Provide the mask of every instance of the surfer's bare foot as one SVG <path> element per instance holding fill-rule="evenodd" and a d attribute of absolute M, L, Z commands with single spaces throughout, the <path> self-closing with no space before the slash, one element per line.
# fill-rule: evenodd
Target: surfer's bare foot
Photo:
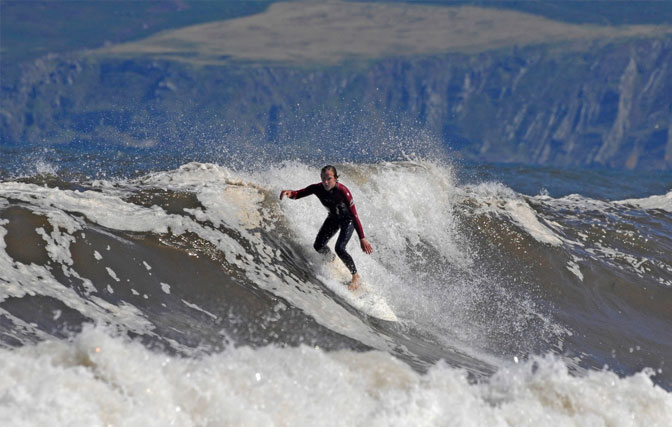
<path fill-rule="evenodd" d="M 354 291 L 358 289 L 360 285 L 361 278 L 359 274 L 355 273 L 353 276 L 348 288 L 350 291 Z"/>

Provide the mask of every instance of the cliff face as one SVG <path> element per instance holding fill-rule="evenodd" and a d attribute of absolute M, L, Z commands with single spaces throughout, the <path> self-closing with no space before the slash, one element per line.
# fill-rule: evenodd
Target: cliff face
<path fill-rule="evenodd" d="M 2 143 L 37 144 L 77 141 L 144 146 L 167 144 L 197 146 L 205 141 L 225 141 L 228 146 L 268 144 L 295 149 L 333 141 L 353 150 L 362 139 L 380 142 L 381 147 L 392 137 L 420 132 L 446 145 L 467 159 L 569 166 L 602 166 L 633 169 L 672 169 L 672 38 L 613 41 L 609 44 L 586 46 L 564 45 L 490 51 L 486 53 L 388 59 L 329 67 L 289 67 L 232 63 L 224 65 L 198 67 L 171 61 L 133 60 L 80 57 L 43 59 L 25 69 L 21 81 L 11 86 L 4 84 L 0 121 Z"/>
<path fill-rule="evenodd" d="M 669 69 L 672 64 L 672 42 L 667 41 L 642 41 L 606 46 L 596 51 L 545 51 L 533 48 L 522 52 L 492 53 L 460 58 L 449 57 L 441 59 L 392 64 L 390 70 L 381 64 L 375 80 L 382 79 L 387 74 L 397 75 L 395 87 L 389 88 L 388 96 L 393 99 L 391 110 L 409 112 L 420 123 L 466 157 L 494 161 L 507 161 L 564 166 L 570 165 L 668 169 L 672 166 L 672 76 Z"/>

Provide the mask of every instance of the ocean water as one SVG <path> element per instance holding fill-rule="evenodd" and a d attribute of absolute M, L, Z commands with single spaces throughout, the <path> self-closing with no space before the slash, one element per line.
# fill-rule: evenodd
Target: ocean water
<path fill-rule="evenodd" d="M 337 160 L 341 181 L 351 189 L 374 254 L 366 256 L 353 240 L 348 247 L 368 286 L 385 299 L 400 321 L 386 322 L 359 312 L 334 290 L 343 285 L 311 248 L 326 213 L 316 198 L 278 201 L 281 189 L 297 189 L 318 181 L 325 158 L 235 157 L 212 150 L 196 153 L 63 146 L 46 148 L 3 147 L 0 173 L 0 425 L 76 425 L 125 426 L 328 425 L 492 425 L 669 426 L 672 422 L 672 174 L 557 169 L 514 165 L 470 164 L 434 156 Z"/>

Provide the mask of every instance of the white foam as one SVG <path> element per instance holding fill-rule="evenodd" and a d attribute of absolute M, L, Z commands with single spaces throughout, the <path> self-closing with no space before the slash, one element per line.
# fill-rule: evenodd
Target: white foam
<path fill-rule="evenodd" d="M 552 357 L 540 358 L 504 367 L 491 378 L 474 383 L 470 382 L 465 371 L 439 363 L 421 375 L 386 353 L 341 351 L 329 352 L 307 347 L 289 348 L 265 347 L 254 350 L 247 347 L 234 348 L 197 359 L 177 358 L 151 352 L 137 343 L 110 337 L 99 329 L 87 328 L 71 342 L 46 342 L 13 350 L 0 349 L 0 363 L 3 367 L 3 380 L 0 384 L 0 422 L 4 425 L 38 426 L 93 425 L 193 426 L 202 425 L 233 426 L 290 425 L 294 426 L 387 425 L 435 426 L 440 425 L 480 426 L 490 425 L 513 426 L 555 425 L 664 426 L 672 419 L 672 396 L 652 383 L 648 370 L 623 379 L 607 371 L 591 372 L 579 377 L 570 375 L 564 363 Z"/>
<path fill-rule="evenodd" d="M 572 255 L 572 259 L 567 263 L 567 269 L 571 272 L 581 281 L 583 281 L 584 276 L 583 275 L 578 264 L 578 262 L 582 260 L 574 255 Z"/>
<path fill-rule="evenodd" d="M 217 319 L 218 317 L 214 314 L 202 308 L 196 304 L 191 303 L 183 299 L 182 298 L 182 303 L 186 305 L 188 307 L 201 312 L 207 315 L 213 319 Z"/>
<path fill-rule="evenodd" d="M 600 242 L 596 242 L 595 247 L 586 249 L 587 252 L 593 255 L 600 255 L 600 258 L 610 260 L 612 265 L 617 268 L 621 268 L 625 264 L 641 277 L 649 275 L 650 271 L 647 267 L 648 263 L 653 263 L 655 262 L 647 258 L 639 258 L 627 253 L 625 253 L 616 249 L 605 246 Z"/>
<path fill-rule="evenodd" d="M 36 205 L 44 209 L 50 209 L 51 215 L 58 215 L 61 220 L 66 215 L 62 212 L 76 212 L 84 215 L 92 221 L 102 226 L 113 229 L 139 232 L 148 231 L 159 233 L 166 233 L 169 229 L 174 227 L 178 233 L 183 227 L 179 221 L 166 221 L 156 220 L 167 217 L 165 213 L 160 207 L 155 206 L 144 208 L 125 202 L 116 196 L 94 191 L 79 192 L 55 188 L 41 187 L 36 185 L 13 182 L 0 183 L 0 189 L 5 197 L 10 197 Z M 74 232 L 68 229 L 69 234 Z M 74 220 L 72 216 L 68 217 Z"/>
<path fill-rule="evenodd" d="M 46 244 L 45 248 L 49 256 L 53 261 L 67 265 L 71 265 L 73 263 L 70 252 L 70 244 L 75 242 L 74 232 L 83 229 L 83 222 L 77 218 L 73 218 L 62 212 L 35 206 L 33 213 L 45 216 L 48 220 L 52 229 L 50 234 L 42 227 L 38 227 L 35 231 L 45 240 Z"/>
<path fill-rule="evenodd" d="M 8 232 L 3 226 L 7 224 L 8 220 L 0 221 L 0 278 L 4 282 L 0 289 L 0 303 L 10 298 L 21 298 L 25 296 L 40 295 L 52 297 L 86 317 L 108 324 L 123 324 L 126 329 L 140 334 L 152 332 L 153 325 L 147 321 L 138 309 L 123 302 L 116 305 L 110 303 L 94 295 L 95 289 L 90 280 L 81 278 L 77 272 L 64 264 L 63 268 L 70 276 L 80 279 L 87 298 L 83 298 L 74 290 L 58 282 L 49 269 L 43 266 L 32 263 L 28 265 L 15 261 L 7 254 L 4 237 Z M 4 309 L 0 309 L 0 313 L 8 319 L 17 327 L 27 327 L 26 323 Z M 35 328 L 30 328 L 37 336 L 46 339 L 48 335 L 40 332 Z M 109 284 L 108 291 L 113 292 Z"/>
<path fill-rule="evenodd" d="M 645 209 L 658 209 L 663 210 L 668 212 L 672 212 L 672 191 L 671 191 L 664 195 L 654 195 L 647 198 L 633 199 L 628 199 L 620 201 L 614 202 L 620 204 L 633 205 Z"/>
<path fill-rule="evenodd" d="M 120 280 L 116 274 L 111 268 L 107 267 L 105 267 L 108 274 L 111 278 L 117 282 L 120 282 Z"/>
<path fill-rule="evenodd" d="M 476 211 L 478 213 L 491 213 L 497 215 L 506 215 L 515 222 L 532 237 L 540 242 L 556 246 L 562 245 L 563 239 L 559 236 L 550 228 L 542 224 L 535 212 L 529 205 L 525 199 L 507 187 L 499 183 L 486 183 L 466 188 L 466 195 L 473 198 L 478 201 L 479 205 Z M 537 196 L 541 199 L 547 199 L 547 196 Z"/>
<path fill-rule="evenodd" d="M 162 282 L 160 283 L 162 291 L 167 294 L 170 294 L 170 285 L 166 283 Z"/>
<path fill-rule="evenodd" d="M 520 225 L 531 235 L 540 242 L 556 246 L 560 246 L 562 244 L 562 240 L 557 236 L 547 227 L 540 223 L 535 213 L 526 202 L 519 200 L 508 200 L 506 203 L 507 210 L 511 213 L 512 219 Z"/>

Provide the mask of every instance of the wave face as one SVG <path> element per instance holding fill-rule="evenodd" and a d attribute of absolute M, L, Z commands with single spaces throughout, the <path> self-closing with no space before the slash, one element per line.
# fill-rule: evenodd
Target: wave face
<path fill-rule="evenodd" d="M 392 424 L 444 424 L 450 421 L 462 425 L 527 424 L 550 419 L 555 423 L 584 424 L 597 420 L 612 425 L 663 425 L 672 418 L 672 376 L 665 366 L 672 362 L 672 259 L 672 194 L 609 202 L 580 196 L 523 195 L 499 183 L 464 184 L 445 163 L 407 162 L 338 165 L 341 181 L 352 191 L 364 229 L 376 252 L 368 257 L 351 242 L 349 249 L 367 283 L 389 303 L 400 321 L 396 324 L 369 317 L 350 306 L 334 289 L 341 285 L 311 246 L 326 213 L 316 198 L 278 201 L 280 189 L 298 189 L 318 180 L 317 168 L 295 161 L 242 172 L 214 164 L 194 163 L 133 178 L 79 181 L 43 174 L 0 182 L 0 362 L 8 376 L 1 388 L 0 418 L 12 425 L 35 425 L 56 415 L 57 424 L 237 425 Z"/>

